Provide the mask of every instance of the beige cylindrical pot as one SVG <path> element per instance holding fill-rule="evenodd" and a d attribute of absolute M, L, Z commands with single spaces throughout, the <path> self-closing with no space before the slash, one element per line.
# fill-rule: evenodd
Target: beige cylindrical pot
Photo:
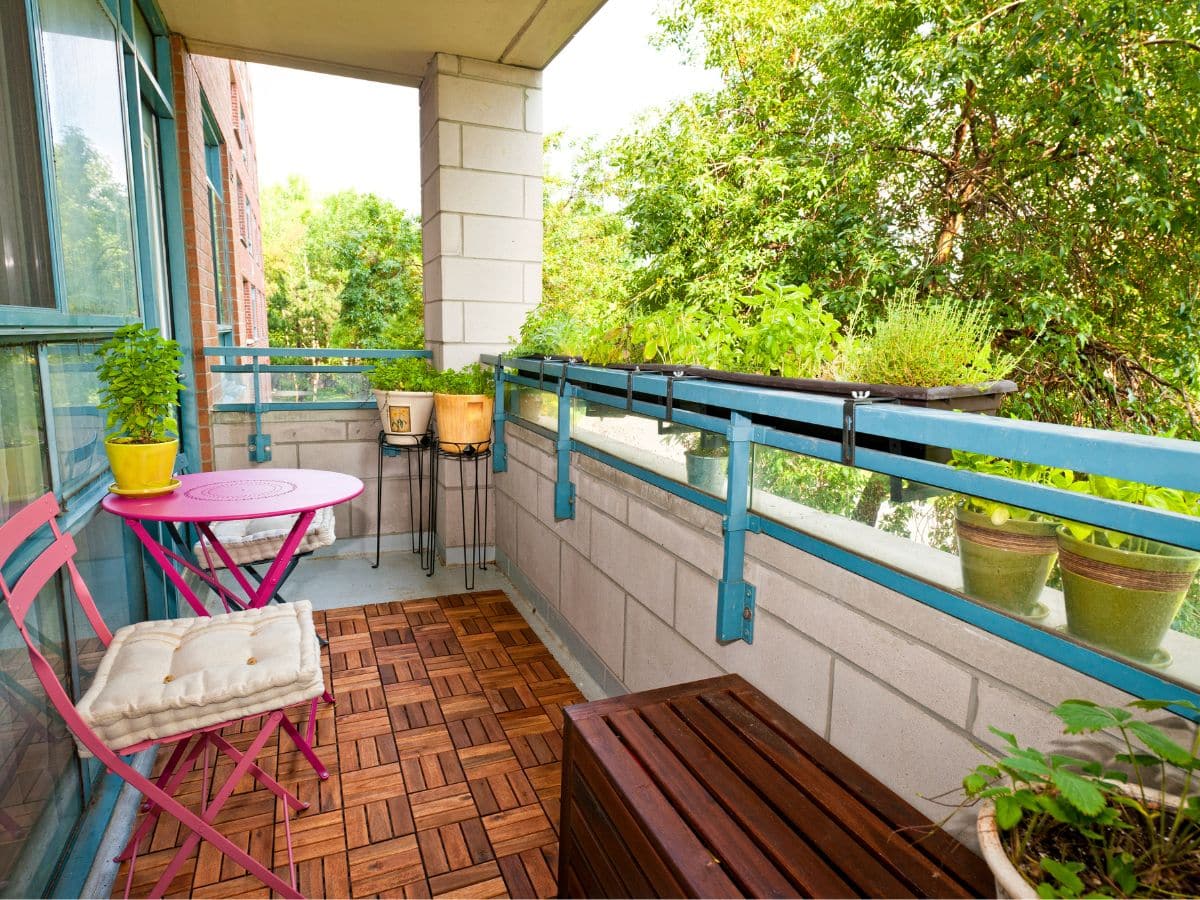
<path fill-rule="evenodd" d="M 383 429 L 386 433 L 386 443 L 398 445 L 410 445 L 418 443 L 427 430 L 433 412 L 434 404 L 432 392 L 415 392 L 374 390 Z"/>
<path fill-rule="evenodd" d="M 995 879 L 996 897 L 1017 900 L 1037 900 L 1038 894 L 1008 857 L 995 820 L 995 806 L 989 799 L 981 806 L 977 820 L 977 833 L 982 854 Z M 1147 789 L 1145 793 L 1148 801 L 1152 803 L 1165 803 L 1172 808 L 1178 808 L 1179 798 L 1173 795 L 1165 795 L 1156 789 Z M 1140 790 L 1136 784 L 1122 786 L 1125 793 L 1136 797 L 1140 796 Z"/>

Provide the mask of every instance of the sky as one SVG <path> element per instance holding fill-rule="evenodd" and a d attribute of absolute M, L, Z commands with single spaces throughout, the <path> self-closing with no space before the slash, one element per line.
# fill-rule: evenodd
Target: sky
<path fill-rule="evenodd" d="M 345 188 L 374 192 L 415 213 L 420 204 L 417 89 L 255 64 L 250 65 L 260 181 L 263 186 L 283 181 L 290 173 L 303 174 L 319 197 Z M 543 122 L 546 133 L 565 131 L 569 139 L 594 135 L 609 139 L 633 121 L 641 111 L 717 85 L 715 74 L 687 64 L 676 51 L 653 49 L 649 39 L 656 29 L 655 1 L 649 0 L 609 0 L 544 72 Z M 569 165 L 568 158 L 557 158 L 552 165 Z M 621 66 L 611 66 L 613 58 L 621 59 Z"/>

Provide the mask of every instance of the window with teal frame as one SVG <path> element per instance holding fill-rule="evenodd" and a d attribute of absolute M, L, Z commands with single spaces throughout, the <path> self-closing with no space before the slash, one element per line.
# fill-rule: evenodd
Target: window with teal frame
<path fill-rule="evenodd" d="M 206 100 L 204 110 L 205 159 L 212 254 L 212 266 L 219 338 L 222 344 L 229 344 L 232 340 L 232 326 L 233 322 L 232 293 L 228 282 L 230 270 L 227 234 L 228 224 L 226 205 L 222 188 L 222 159 L 224 144 Z"/>

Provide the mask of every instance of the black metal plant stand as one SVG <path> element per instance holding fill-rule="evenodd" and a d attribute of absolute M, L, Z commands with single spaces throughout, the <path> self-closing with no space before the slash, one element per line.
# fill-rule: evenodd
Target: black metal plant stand
<path fill-rule="evenodd" d="M 432 451 L 432 469 L 429 512 L 431 544 L 435 544 L 438 527 L 436 511 L 439 486 L 439 470 L 443 460 L 457 463 L 459 475 L 462 537 L 464 556 L 464 584 L 466 590 L 474 590 L 476 570 L 486 571 L 486 539 L 492 451 L 490 447 L 482 451 L 468 445 L 461 452 L 444 450 L 438 444 Z M 472 517 L 468 544 L 466 472 L 472 472 Z M 427 573 L 432 574 L 433 566 L 432 560 Z M 483 475 L 481 484 L 480 471 Z"/>
<path fill-rule="evenodd" d="M 385 457 L 405 457 L 407 464 L 407 473 L 412 552 L 420 555 L 422 569 L 429 575 L 433 574 L 434 556 L 433 524 L 431 515 L 427 527 L 425 506 L 422 502 L 422 493 L 425 476 L 425 455 L 433 445 L 433 430 L 428 431 L 412 444 L 393 444 L 386 442 L 387 432 L 380 430 L 378 438 L 376 555 L 372 568 L 378 568 L 380 563 L 381 527 L 383 496 L 383 462 Z M 436 477 L 431 481 L 430 494 L 432 498 L 436 481 Z M 416 471 L 415 485 L 413 480 L 414 459 Z M 433 475 L 434 467 L 431 460 L 430 469 Z"/>

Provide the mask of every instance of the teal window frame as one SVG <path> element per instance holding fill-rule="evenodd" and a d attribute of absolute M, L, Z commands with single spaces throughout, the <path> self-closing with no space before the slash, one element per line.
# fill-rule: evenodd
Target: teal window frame
<path fill-rule="evenodd" d="M 225 184 L 223 161 L 225 142 L 207 99 L 201 92 L 205 151 L 205 168 L 214 282 L 214 297 L 217 320 L 218 341 L 223 345 L 231 345 L 235 315 L 234 308 L 236 298 L 230 265 L 230 252 L 228 236 L 232 218 L 224 188 Z"/>

